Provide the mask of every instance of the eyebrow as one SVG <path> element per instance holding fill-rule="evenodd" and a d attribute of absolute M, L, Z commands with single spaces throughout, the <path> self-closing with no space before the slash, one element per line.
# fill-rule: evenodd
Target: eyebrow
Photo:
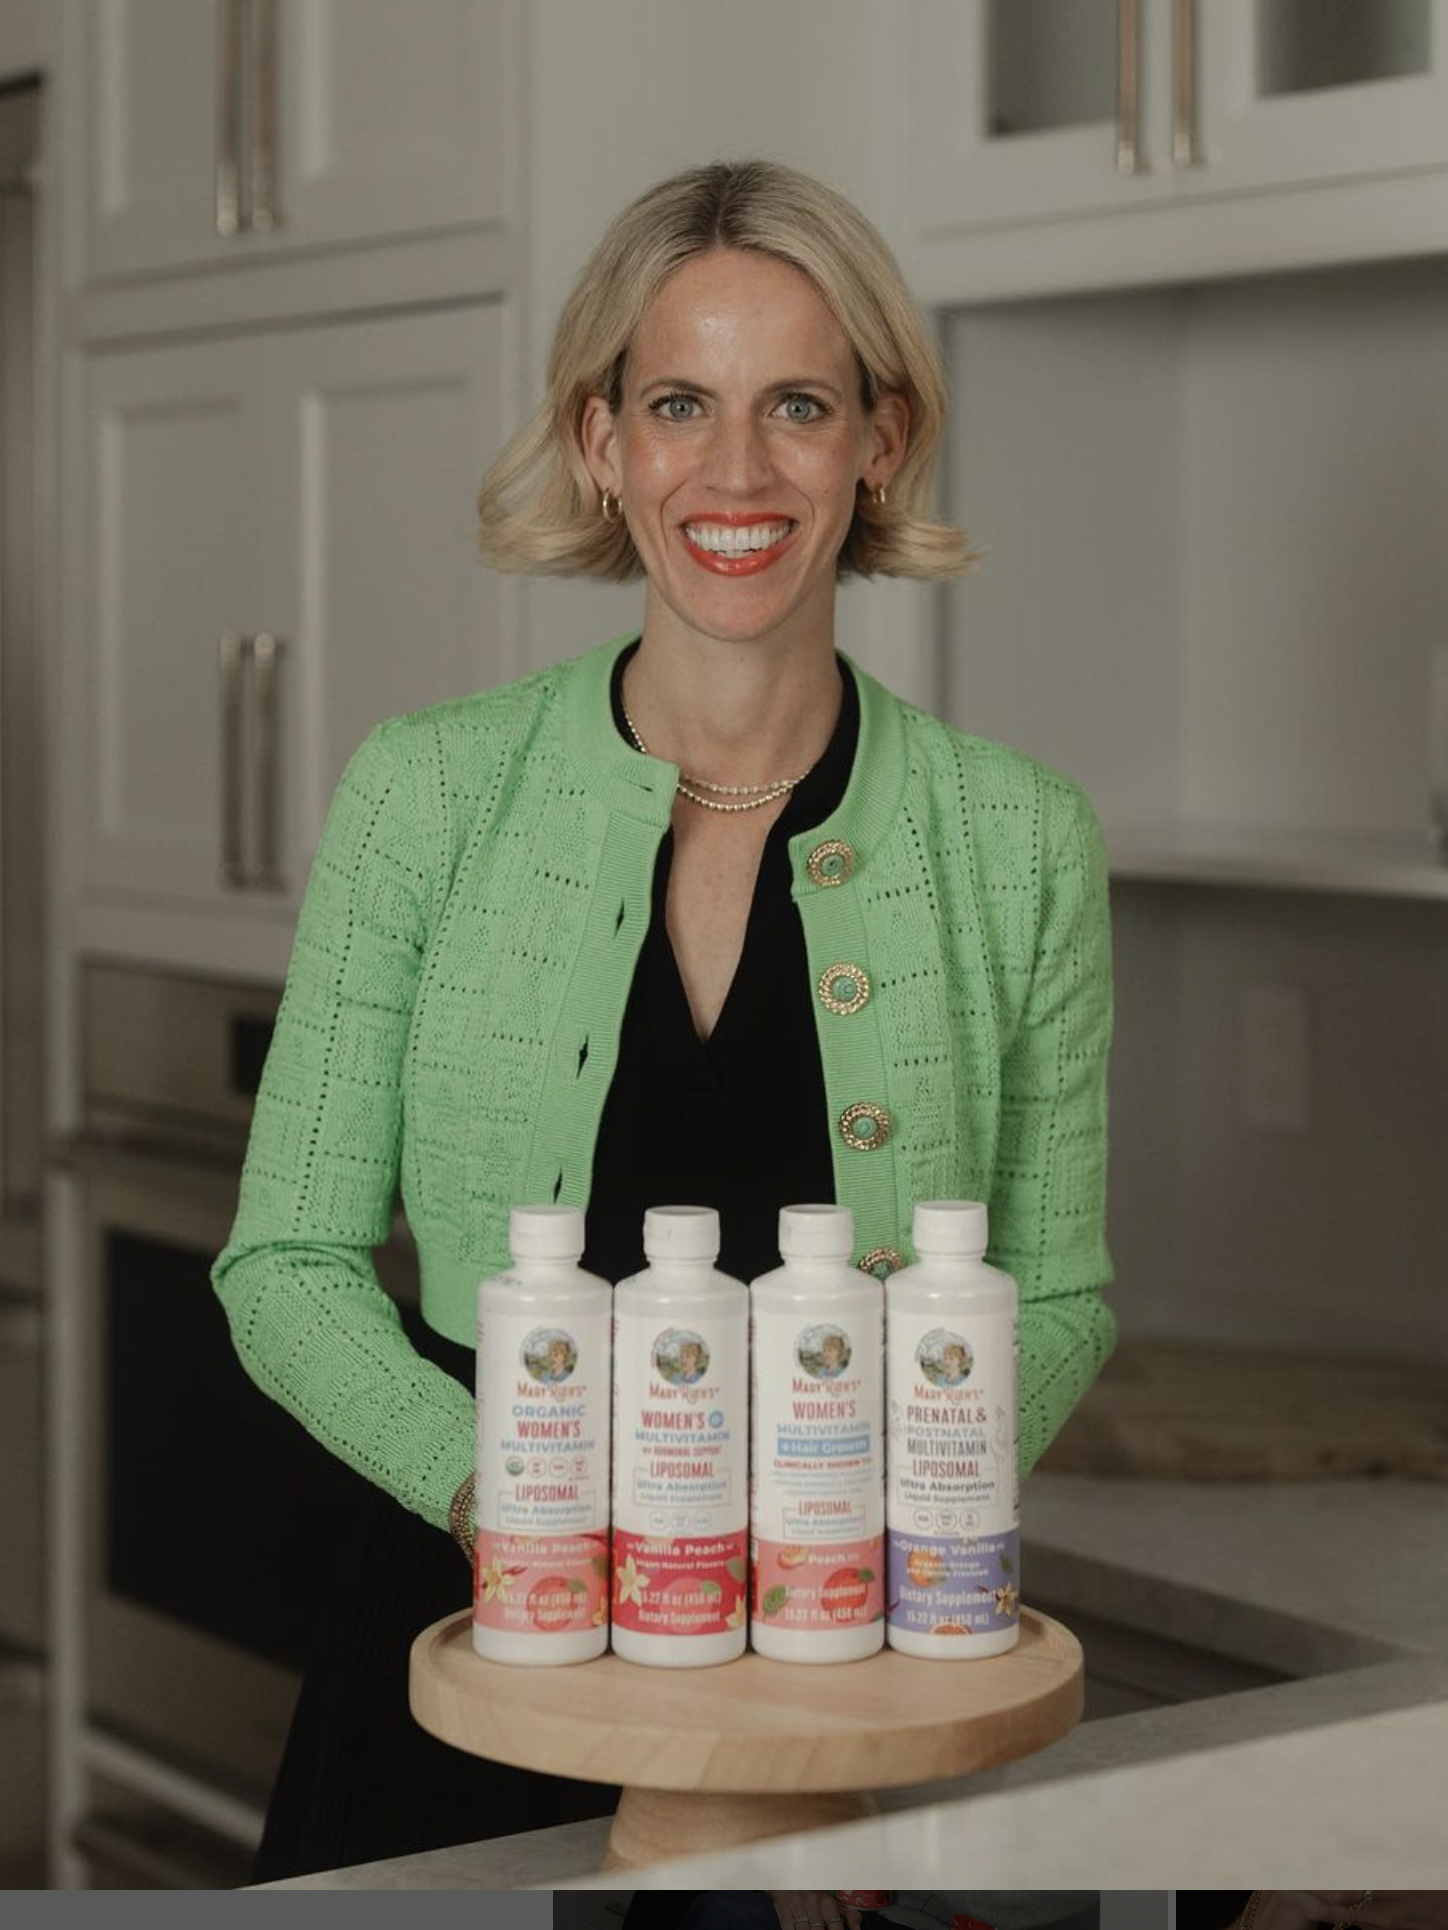
<path fill-rule="evenodd" d="M 838 397 L 844 393 L 831 382 L 815 376 L 799 376 L 768 385 L 759 393 L 767 395 L 779 394 L 802 389 L 817 389 Z M 709 399 L 717 399 L 717 393 L 701 383 L 682 377 L 666 377 L 656 379 L 642 386 L 640 393 L 645 394 L 656 389 L 678 390 Z"/>

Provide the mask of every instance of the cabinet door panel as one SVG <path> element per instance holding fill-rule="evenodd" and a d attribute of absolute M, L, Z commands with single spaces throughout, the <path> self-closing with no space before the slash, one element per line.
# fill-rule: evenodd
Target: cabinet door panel
<path fill-rule="evenodd" d="M 1365 176 L 1448 162 L 1448 0 L 1376 0 L 1372 7 L 1350 0 L 1255 0 L 1213 0 L 1199 7 L 1198 122 L 1205 164 L 1182 172 L 1183 191 L 1198 195 Z"/>
<path fill-rule="evenodd" d="M 221 57 L 220 10 L 216 0 L 87 0 L 81 8 L 75 34 L 86 72 L 88 272 L 99 274 L 223 257 L 234 252 L 235 243 L 216 232 L 216 180 Z"/>
<path fill-rule="evenodd" d="M 222 730 L 218 646 L 222 632 L 260 628 L 256 604 L 262 559 L 260 431 L 256 346 L 241 341 L 96 355 L 89 366 L 87 534 L 81 552 L 88 557 L 85 654 L 91 725 L 89 874 L 92 887 L 218 904 L 236 897 L 222 882 Z"/>
<path fill-rule="evenodd" d="M 281 801 L 287 890 L 295 896 L 311 862 L 328 801 L 350 753 L 379 720 L 504 680 L 517 668 L 516 587 L 482 565 L 475 548 L 475 500 L 479 480 L 502 439 L 504 377 L 512 362 L 511 315 L 503 305 L 482 305 L 277 335 L 267 342 L 268 622 L 282 635 L 282 743 Z"/>
<path fill-rule="evenodd" d="M 316 0 L 291 0 L 278 14 L 279 223 L 275 243 L 344 240 L 412 230 L 504 221 L 511 214 L 511 165 L 518 146 L 518 31 L 514 0 Z"/>
<path fill-rule="evenodd" d="M 919 0 L 909 10 L 913 96 L 917 103 L 914 196 L 919 228 L 928 234 L 1091 210 L 1132 207 L 1173 193 L 1165 120 L 1169 47 L 1158 0 L 1138 0 L 1137 71 L 1139 102 L 1136 171 L 1123 173 L 1117 164 L 1119 8 L 1131 0 Z"/>
<path fill-rule="evenodd" d="M 502 223 L 515 218 L 517 157 L 522 144 L 522 18 L 515 0 L 226 0 L 72 0 L 71 42 L 87 78 L 87 274 L 132 273 L 457 227 Z M 223 146 L 234 167 L 242 228 L 229 235 L 217 233 L 217 166 Z M 262 218 L 269 170 L 273 180 L 271 220 Z"/>

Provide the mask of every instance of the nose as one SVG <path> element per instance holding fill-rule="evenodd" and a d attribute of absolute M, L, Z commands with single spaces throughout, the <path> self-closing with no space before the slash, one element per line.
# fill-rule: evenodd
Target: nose
<path fill-rule="evenodd" d="M 773 474 L 767 432 L 752 410 L 739 415 L 721 414 L 710 439 L 705 466 L 705 479 L 722 494 L 746 498 L 756 493 Z"/>

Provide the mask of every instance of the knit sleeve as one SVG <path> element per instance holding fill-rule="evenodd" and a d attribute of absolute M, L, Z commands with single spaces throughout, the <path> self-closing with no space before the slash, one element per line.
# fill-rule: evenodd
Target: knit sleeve
<path fill-rule="evenodd" d="M 1020 1290 L 1020 1463 L 1022 1475 L 1033 1466 L 1109 1357 L 1115 1343 L 1115 1322 L 1099 1291 L 1113 1276 L 1105 1241 L 1107 1057 L 1112 1025 L 1111 950 L 1105 850 L 1096 814 L 1079 787 L 1050 775 L 1042 787 L 1040 906 L 1034 965 L 1023 1011 L 1003 1059 L 1000 1139 L 990 1208 L 992 1260 L 1016 1277 Z"/>
<path fill-rule="evenodd" d="M 428 747 L 416 738 L 400 753 L 398 724 L 379 726 L 354 754 L 333 797 L 303 902 L 283 998 L 259 1088 L 234 1225 L 211 1276 L 249 1376 L 341 1459 L 437 1526 L 446 1527 L 449 1501 L 474 1460 L 474 1399 L 455 1378 L 419 1355 L 403 1330 L 397 1306 L 378 1281 L 370 1251 L 390 1237 L 402 1132 L 402 1066 L 439 868 L 441 781 Z"/>

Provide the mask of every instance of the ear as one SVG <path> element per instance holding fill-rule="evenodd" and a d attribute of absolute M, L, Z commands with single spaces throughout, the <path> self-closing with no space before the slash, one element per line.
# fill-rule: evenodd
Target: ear
<path fill-rule="evenodd" d="M 594 395 L 586 399 L 579 426 L 580 443 L 585 462 L 600 492 L 606 487 L 621 495 L 621 474 L 617 461 L 617 431 L 612 411 L 604 396 Z"/>
<path fill-rule="evenodd" d="M 909 399 L 900 391 L 885 391 L 878 397 L 870 419 L 871 452 L 863 479 L 868 488 L 890 483 L 903 461 L 908 443 L 910 424 Z"/>

